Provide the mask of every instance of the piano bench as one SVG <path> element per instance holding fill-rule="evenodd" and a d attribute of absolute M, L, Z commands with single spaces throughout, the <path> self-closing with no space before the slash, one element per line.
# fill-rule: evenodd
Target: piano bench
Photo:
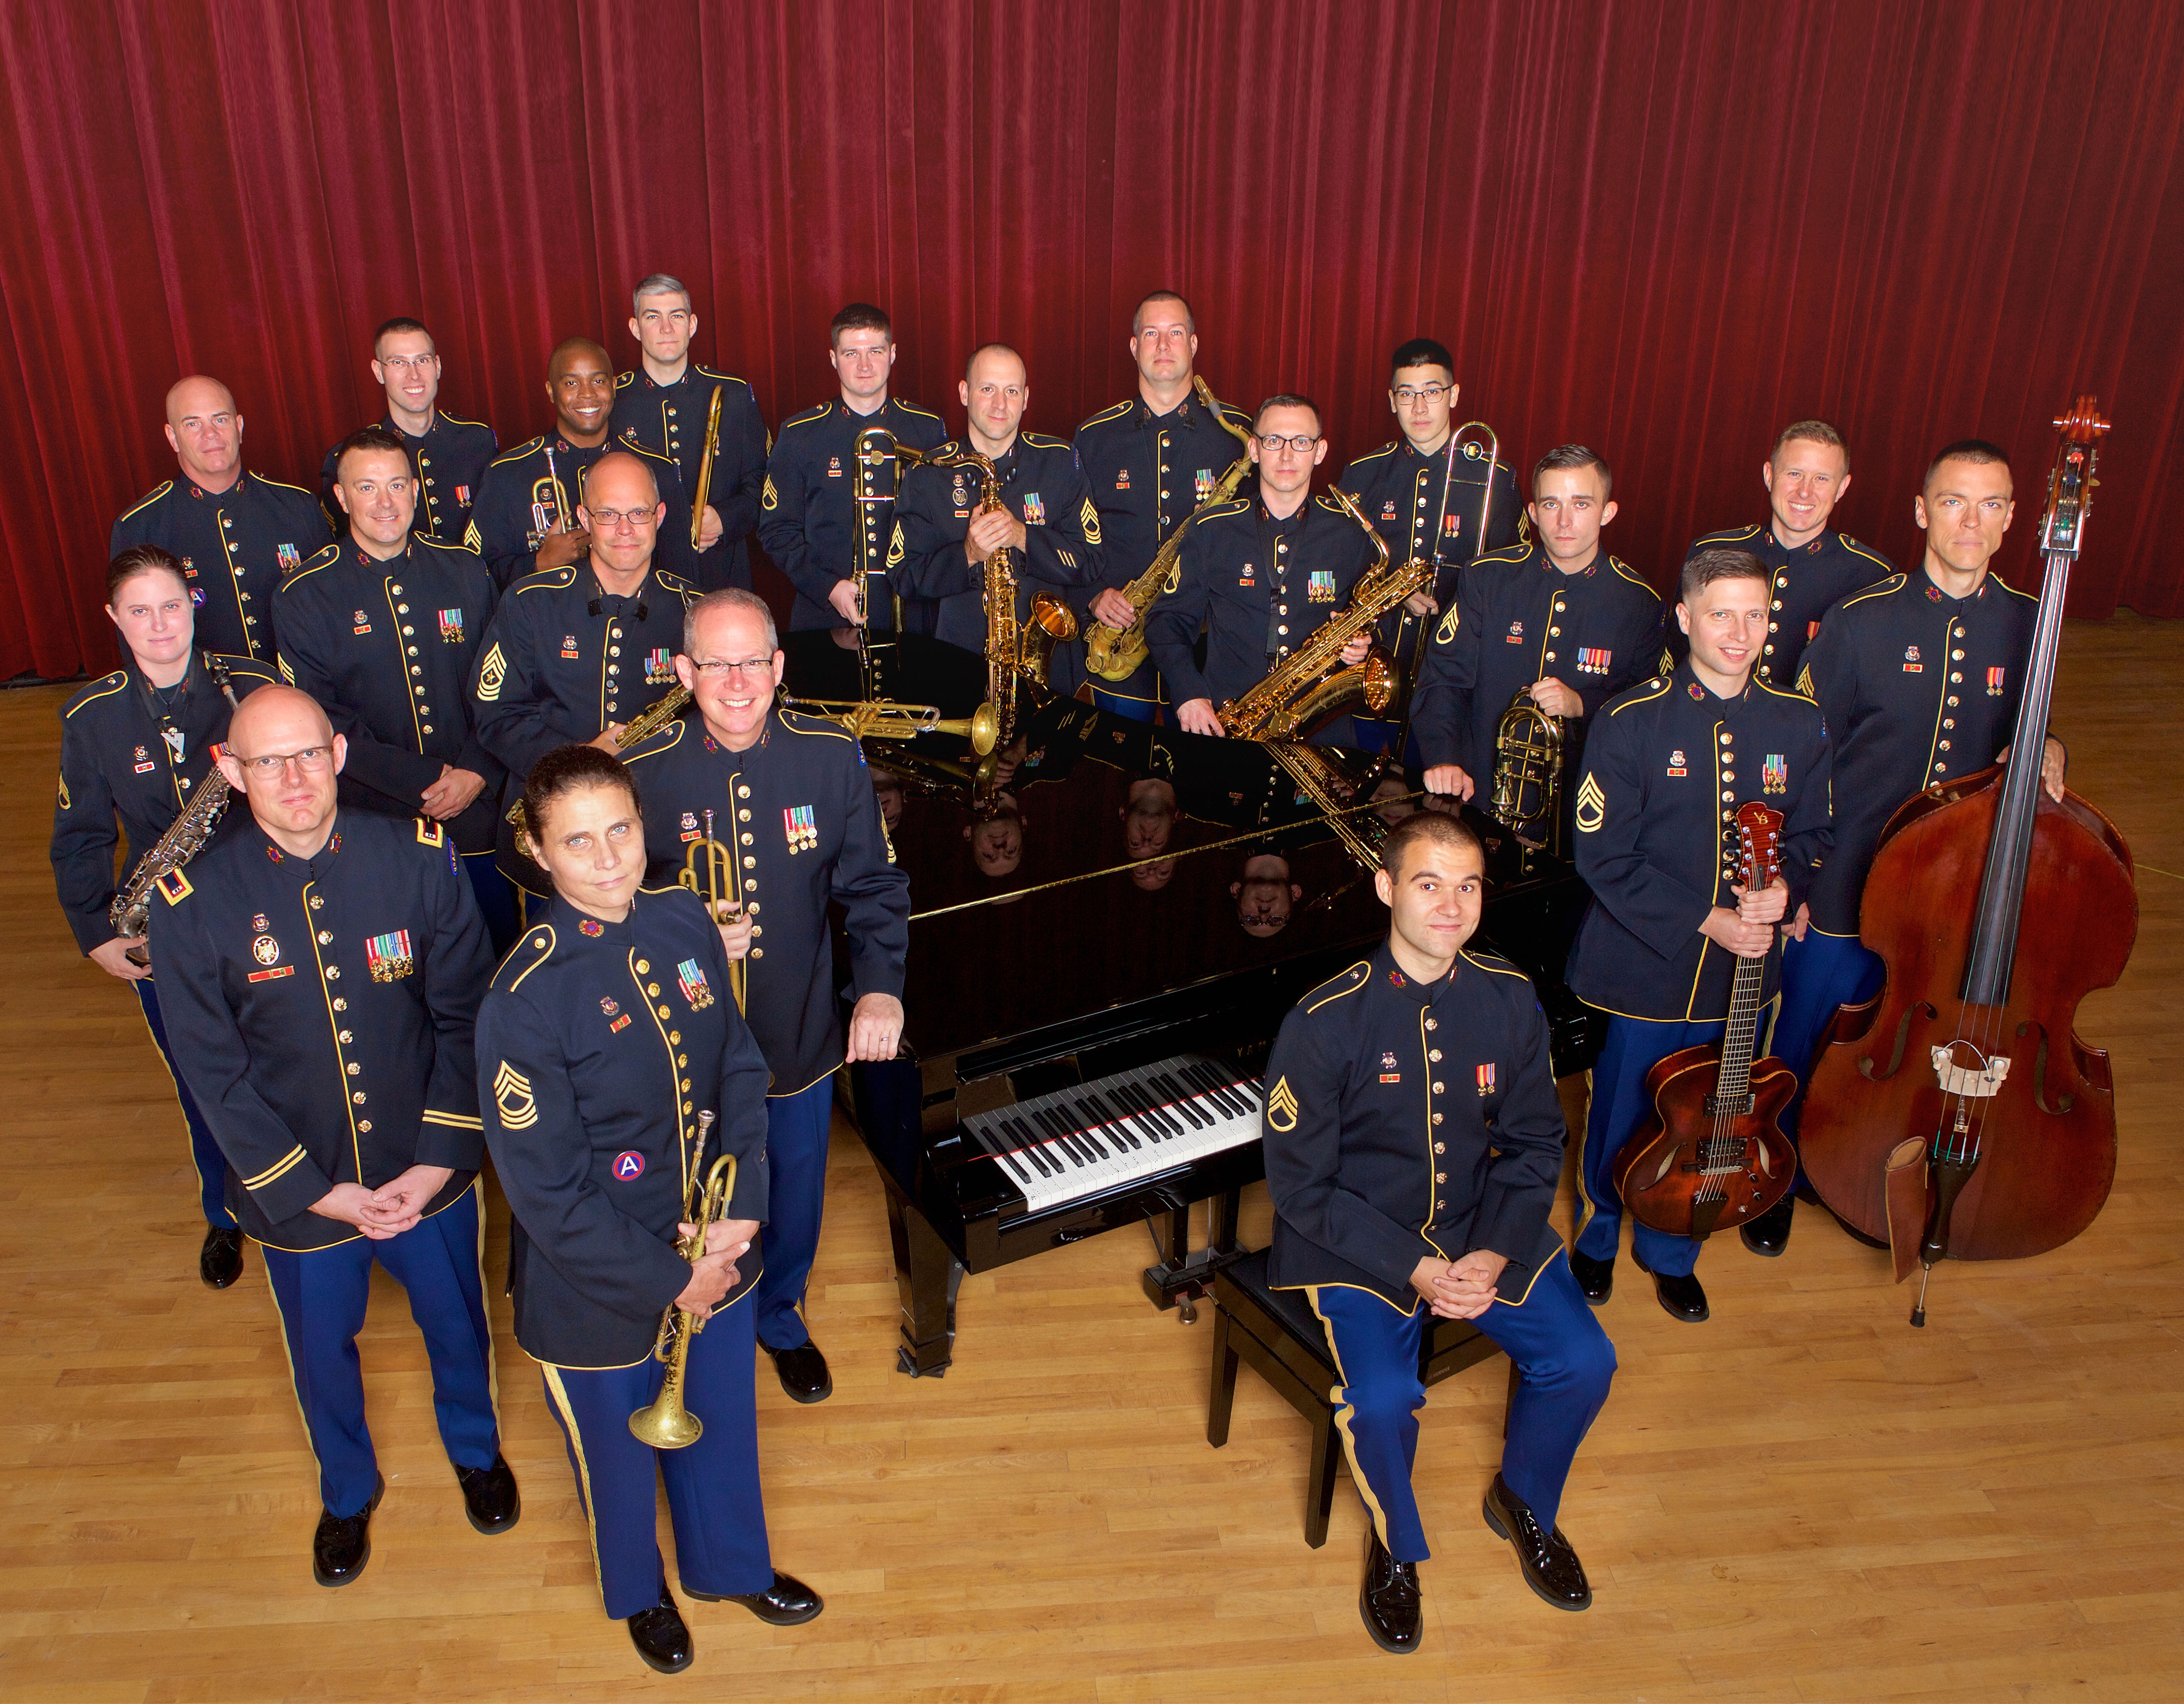
<path fill-rule="evenodd" d="M 1240 1363 L 1251 1364 L 1313 1428 L 1312 1466 L 1306 1495 L 1305 1538 L 1314 1549 L 1326 1543 L 1335 1478 L 1344 1462 L 1329 1394 L 1340 1380 L 1323 1327 L 1302 1290 L 1276 1290 L 1268 1284 L 1268 1252 L 1259 1250 L 1223 1267 L 1215 1278 L 1212 1295 L 1216 1309 L 1207 1439 L 1217 1449 L 1227 1443 Z M 1429 1387 L 1500 1352 L 1470 1322 L 1435 1318 L 1421 1340 L 1420 1381 Z M 1509 1367 L 1509 1394 L 1513 1398 L 1518 1373 L 1513 1362 Z"/>

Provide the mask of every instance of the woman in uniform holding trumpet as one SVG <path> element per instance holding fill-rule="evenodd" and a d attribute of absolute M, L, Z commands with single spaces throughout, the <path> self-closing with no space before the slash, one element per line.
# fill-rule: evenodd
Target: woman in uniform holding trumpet
<path fill-rule="evenodd" d="M 694 1644 L 666 1579 L 655 1530 L 655 1465 L 666 1480 L 683 1594 L 701 1601 L 737 1601 L 777 1626 L 811 1620 L 823 1606 L 810 1588 L 772 1568 L 762 1508 L 755 1431 L 753 1288 L 759 1276 L 755 1242 L 767 1206 L 766 1064 L 731 995 L 728 959 L 701 899 L 685 890 L 642 889 L 645 836 L 634 784 L 619 760 L 593 747 L 568 746 L 541 758 L 526 782 L 526 849 L 550 878 L 554 897 L 503 963 L 478 1017 L 477 1049 L 487 1140 L 513 1212 L 510 1267 L 518 1344 L 540 1364 L 549 1404 L 566 1437 L 609 1615 L 626 1621 L 640 1657 L 662 1673 L 688 1667 Z M 721 1178 L 707 1223 L 707 1175 Z"/>

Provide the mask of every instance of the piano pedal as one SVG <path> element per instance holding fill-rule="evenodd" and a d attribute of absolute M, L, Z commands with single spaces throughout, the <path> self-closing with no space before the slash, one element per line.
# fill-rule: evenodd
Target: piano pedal
<path fill-rule="evenodd" d="M 1178 1311 L 1178 1322 L 1186 1326 L 1196 1323 L 1198 1317 L 1195 1298 L 1186 1297 L 1180 1300 Z"/>

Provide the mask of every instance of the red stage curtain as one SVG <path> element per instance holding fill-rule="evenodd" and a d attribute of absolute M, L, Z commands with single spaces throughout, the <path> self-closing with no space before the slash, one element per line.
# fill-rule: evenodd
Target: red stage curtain
<path fill-rule="evenodd" d="M 627 287 L 651 270 L 680 273 L 697 291 L 702 354 L 751 378 L 771 420 L 830 393 L 824 326 L 844 299 L 886 304 L 903 342 L 897 389 L 961 420 L 953 387 L 970 346 L 1002 337 L 1028 355 L 1034 426 L 1058 433 L 1133 387 L 1123 344 L 1130 306 L 1153 286 L 1180 287 L 1198 309 L 1203 370 L 1228 398 L 1301 388 L 1326 404 L 1334 465 L 1388 437 L 1384 359 L 1398 340 L 1425 331 L 1458 351 L 1465 415 L 1486 418 L 1520 468 L 1557 441 L 1591 443 L 1617 470 L 1613 550 L 1664 585 L 1693 533 L 1763 514 L 1757 470 L 1779 424 L 1817 413 L 1850 434 L 1856 482 L 1838 518 L 1903 562 L 1916 557 L 1909 495 L 1932 447 L 1973 433 L 2012 447 L 2027 510 L 2036 509 L 2053 413 L 2078 390 L 2096 390 L 2117 420 L 2075 612 L 2184 612 L 2184 576 L 2144 493 L 2181 448 L 2184 10 L 2164 0 L 1473 0 L 1440 6 L 1362 0 L 878 0 L 705 5 L 644 0 L 8 0 L 0 151 L 0 296 L 20 387 L 0 425 L 11 481 L 0 511 L 0 676 L 104 667 L 113 643 L 98 604 L 109 521 L 174 466 L 159 431 L 163 391 L 180 372 L 211 371 L 236 391 L 253 466 L 309 484 L 324 446 L 376 411 L 365 341 L 381 318 L 412 311 L 432 325 L 446 361 L 443 400 L 517 443 L 543 424 L 543 354 L 560 335 L 592 331 L 628 361 Z M 2031 515 L 2020 512 L 2010 571 L 2025 576 Z"/>

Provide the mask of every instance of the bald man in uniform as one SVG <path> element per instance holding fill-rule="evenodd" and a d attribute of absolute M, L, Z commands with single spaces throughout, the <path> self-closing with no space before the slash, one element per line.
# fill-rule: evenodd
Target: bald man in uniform
<path fill-rule="evenodd" d="M 179 474 L 159 485 L 116 520 L 110 532 L 109 558 L 137 545 L 157 545 L 180 561 L 193 607 L 197 644 L 208 650 L 271 663 L 276 655 L 273 604 L 281 583 L 332 540 L 327 523 L 311 492 L 245 471 L 241 451 L 244 422 L 227 387 L 217 379 L 193 375 L 178 381 L 166 394 L 164 435 L 179 463 Z"/>

